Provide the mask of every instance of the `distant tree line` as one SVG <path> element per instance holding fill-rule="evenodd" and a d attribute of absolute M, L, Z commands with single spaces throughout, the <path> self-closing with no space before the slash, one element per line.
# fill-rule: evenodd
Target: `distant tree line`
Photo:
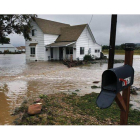
<path fill-rule="evenodd" d="M 116 45 L 115 48 L 117 50 L 124 50 L 125 44 L 120 44 L 122 45 Z M 102 48 L 102 50 L 108 50 L 109 48 L 109 46 L 107 45 L 103 45 Z M 140 46 L 137 46 L 136 44 L 135 50 L 140 50 Z"/>

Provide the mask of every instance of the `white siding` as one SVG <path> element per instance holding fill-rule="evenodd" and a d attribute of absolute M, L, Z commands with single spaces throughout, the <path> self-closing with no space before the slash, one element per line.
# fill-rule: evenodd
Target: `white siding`
<path fill-rule="evenodd" d="M 45 46 L 54 42 L 58 37 L 58 35 L 44 34 L 44 42 Z M 53 54 L 54 58 L 52 59 L 59 59 L 59 50 L 60 49 L 57 48 L 53 49 L 53 53 L 55 54 Z M 45 51 L 45 60 L 48 60 L 48 56 L 50 56 L 50 48 L 48 48 L 48 51 Z M 58 51 L 57 53 L 55 52 Z"/>
<path fill-rule="evenodd" d="M 94 40 L 94 37 L 93 39 L 87 27 L 85 27 L 85 28 L 78 39 L 76 43 L 76 59 L 79 58 L 79 60 L 83 60 L 83 58 L 87 53 L 88 55 L 88 51 L 90 47 L 91 49 L 91 55 L 95 55 L 96 57 L 100 57 L 100 54 L 99 56 L 100 53 L 95 53 L 95 49 L 100 49 L 101 52 L 101 46 L 97 45 Z M 82 55 L 80 55 L 80 47 L 84 47 L 84 54 Z"/>
<path fill-rule="evenodd" d="M 44 40 L 44 35 L 42 31 L 34 21 L 32 21 L 33 30 L 34 28 L 35 30 L 35 36 L 31 36 L 31 33 L 30 35 L 32 39 L 32 41 L 26 41 L 26 59 L 29 60 L 45 60 L 45 55 L 44 51 L 45 53 Z M 35 57 L 30 57 L 30 48 L 29 44 L 31 43 L 38 43 L 36 47 L 35 45 L 36 50 L 36 54 Z"/>
<path fill-rule="evenodd" d="M 47 45 L 53 43 L 58 37 L 58 35 L 45 34 L 44 35 L 44 44 Z"/>

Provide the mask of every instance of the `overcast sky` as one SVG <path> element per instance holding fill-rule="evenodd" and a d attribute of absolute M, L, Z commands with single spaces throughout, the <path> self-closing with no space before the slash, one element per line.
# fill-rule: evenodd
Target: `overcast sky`
<path fill-rule="evenodd" d="M 97 43 L 103 45 L 109 45 L 110 34 L 111 16 L 112 15 L 93 15 L 93 18 L 92 15 L 38 15 L 39 18 L 41 18 L 55 21 L 65 23 L 72 25 L 76 25 L 81 24 L 90 23 L 90 27 L 95 38 Z M 117 45 L 124 43 L 140 43 L 140 15 L 118 15 L 117 23 L 116 42 Z M 25 45 L 25 41 L 22 35 L 17 35 L 13 34 L 15 35 L 9 35 L 9 36 L 11 40 L 11 44 L 12 44 L 15 46 Z M 92 21 L 90 22 L 91 19 L 92 16 Z"/>

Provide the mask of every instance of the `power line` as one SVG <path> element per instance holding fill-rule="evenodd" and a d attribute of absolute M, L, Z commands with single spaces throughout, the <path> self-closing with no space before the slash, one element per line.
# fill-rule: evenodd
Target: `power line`
<path fill-rule="evenodd" d="M 92 14 L 90 21 L 89 22 L 89 26 L 92 20 L 93 16 Z"/>

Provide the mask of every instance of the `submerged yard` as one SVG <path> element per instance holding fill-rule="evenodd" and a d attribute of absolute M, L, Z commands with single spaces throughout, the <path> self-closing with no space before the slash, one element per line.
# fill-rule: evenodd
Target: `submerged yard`
<path fill-rule="evenodd" d="M 101 87 L 101 76 L 103 71 L 107 69 L 107 63 L 98 63 L 69 68 L 60 62 L 25 62 L 25 54 L 18 54 L 16 55 L 0 55 L 0 93 L 0 125 L 9 124 L 13 124 L 13 121 L 17 118 L 21 119 L 21 117 L 12 116 L 13 112 L 16 108 L 20 107 L 23 101 L 28 101 L 26 105 L 34 103 L 34 101 L 41 95 L 45 95 L 40 97 L 44 99 L 43 108 L 40 115 L 39 113 L 37 116 L 29 116 L 26 111 L 27 107 L 22 107 L 20 114 L 23 118 L 22 124 L 30 124 L 32 123 L 37 125 L 39 120 L 41 124 L 106 124 L 119 124 L 119 112 L 115 102 L 111 108 L 104 110 L 100 110 L 96 105 L 95 101 L 97 96 L 100 91 L 100 88 L 92 88 L 95 87 Z M 140 87 L 140 68 L 139 64 L 140 58 L 139 56 L 134 56 L 134 60 L 135 78 L 134 86 Z M 131 109 L 135 109 L 140 110 L 140 95 L 131 95 L 131 99 L 130 103 L 132 104 Z M 139 124 L 138 111 L 133 110 L 130 115 L 130 124 Z M 116 63 L 115 67 L 123 65 L 123 63 Z M 123 55 L 117 56 L 116 57 L 123 60 Z M 99 84 L 92 83 L 95 81 L 99 81 Z M 25 109 L 25 113 L 21 112 Z M 133 116 L 136 120 L 132 120 Z M 134 117 L 134 113 L 136 114 Z M 31 122 L 35 119 L 35 121 Z"/>

